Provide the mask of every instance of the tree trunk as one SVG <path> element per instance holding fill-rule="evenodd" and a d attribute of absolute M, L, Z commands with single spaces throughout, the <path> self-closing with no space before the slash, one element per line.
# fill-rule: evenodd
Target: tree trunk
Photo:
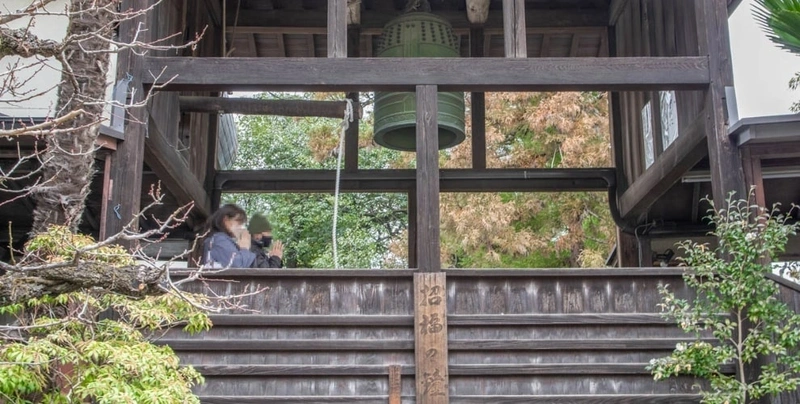
<path fill-rule="evenodd" d="M 70 130 L 49 135 L 47 139 L 48 147 L 44 157 L 43 178 L 47 183 L 36 192 L 37 205 L 34 214 L 33 233 L 43 232 L 51 224 L 68 225 L 73 231 L 78 229 L 90 189 L 91 179 L 95 172 L 94 165 L 95 140 L 98 136 L 106 85 L 106 77 L 109 67 L 109 43 L 101 38 L 112 38 L 115 15 L 107 9 L 116 2 L 112 0 L 71 0 L 70 19 L 65 41 L 66 45 L 61 61 L 63 66 L 56 107 L 56 117 L 81 109 L 86 112 L 66 124 Z"/>

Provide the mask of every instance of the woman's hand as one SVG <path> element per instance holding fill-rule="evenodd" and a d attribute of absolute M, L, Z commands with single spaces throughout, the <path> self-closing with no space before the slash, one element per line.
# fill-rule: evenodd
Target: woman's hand
<path fill-rule="evenodd" d="M 238 235 L 237 243 L 240 249 L 244 249 L 249 250 L 251 246 L 251 241 L 252 243 L 250 232 L 245 229 L 243 229 Z"/>

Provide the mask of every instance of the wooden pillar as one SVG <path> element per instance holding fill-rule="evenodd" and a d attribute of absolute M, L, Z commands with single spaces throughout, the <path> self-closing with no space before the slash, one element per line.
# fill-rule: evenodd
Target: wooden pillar
<path fill-rule="evenodd" d="M 440 262 L 438 137 L 438 124 L 437 85 L 421 85 L 416 88 L 417 135 L 416 139 L 417 165 L 416 169 L 417 225 L 416 229 L 418 272 L 414 274 L 415 330 L 416 399 L 417 404 L 445 404 L 449 402 L 449 389 L 446 310 L 446 280 Z"/>
<path fill-rule="evenodd" d="M 113 157 L 113 153 L 107 153 L 104 160 L 103 181 L 103 185 L 99 231 L 98 239 L 103 240 L 107 238 L 107 226 L 106 224 L 108 220 L 111 189 L 111 176 Z"/>
<path fill-rule="evenodd" d="M 358 171 L 358 159 L 359 123 L 359 118 L 358 114 L 360 109 L 358 92 L 351 92 L 346 95 L 352 104 L 354 116 L 345 134 L 345 145 L 344 154 L 345 166 L 344 168 L 345 172 L 354 172 Z M 358 57 L 360 48 L 360 28 L 350 28 L 347 32 L 348 37 L 347 54 L 348 57 Z"/>
<path fill-rule="evenodd" d="M 482 92 L 472 92 L 471 95 L 472 157 L 472 169 L 486 169 L 486 164 L 485 102 L 485 94 Z M 472 28 L 470 31 L 470 57 L 484 57 L 484 32 L 483 28 Z"/>
<path fill-rule="evenodd" d="M 140 211 L 144 147 L 149 117 L 145 107 L 127 109 L 124 130 L 124 140 L 120 142 L 114 154 L 110 172 L 108 196 L 106 202 L 109 208 L 105 210 L 104 227 L 100 232 L 106 236 L 111 236 L 118 233 L 137 216 Z M 130 104 L 141 103 L 144 91 L 137 78 L 141 76 L 137 73 L 141 68 L 141 58 L 129 49 L 124 49 L 118 55 L 116 81 L 131 75 L 135 78 L 130 84 L 136 90 Z M 142 32 L 136 37 L 139 24 L 145 27 L 148 14 L 122 22 L 119 28 L 119 41 L 123 43 L 131 43 L 135 38 L 140 41 L 149 42 L 152 30 Z M 124 0 L 121 6 L 123 10 L 133 9 L 137 10 L 146 8 L 150 3 L 145 0 Z M 134 225 L 134 231 L 139 226 Z"/>
<path fill-rule="evenodd" d="M 417 249 L 417 195 L 415 190 L 411 190 L 407 195 L 408 199 L 408 206 L 407 210 L 408 220 L 408 268 L 418 268 Z"/>
<path fill-rule="evenodd" d="M 439 221 L 439 185 L 438 148 L 438 128 L 437 117 L 438 113 L 437 94 L 437 86 L 431 85 L 425 85 L 416 87 L 416 150 L 417 154 L 416 167 L 417 221 L 417 246 L 418 268 L 423 272 L 437 272 L 441 270 L 439 244 L 440 240 Z"/>
<path fill-rule="evenodd" d="M 634 235 L 625 233 L 618 229 L 617 234 L 617 254 L 619 266 L 624 268 L 639 267 L 639 246 L 635 236 Z"/>
<path fill-rule="evenodd" d="M 208 125 L 206 159 L 206 169 L 204 185 L 205 190 L 210 196 L 213 191 L 215 183 L 215 179 L 218 169 L 217 162 L 219 127 L 219 115 L 215 114 L 208 114 Z M 215 210 L 217 208 L 213 206 L 211 208 Z"/>
<path fill-rule="evenodd" d="M 347 57 L 347 0 L 328 0 L 327 41 L 327 58 L 342 58 Z"/>
<path fill-rule="evenodd" d="M 503 17 L 504 29 L 505 51 L 505 56 L 511 58 L 527 58 L 525 11 L 525 4 L 524 0 L 503 0 Z"/>
<path fill-rule="evenodd" d="M 422 404 L 445 404 L 449 402 L 449 381 L 446 306 L 446 276 L 444 272 L 430 273 L 416 272 L 414 276 L 415 330 L 416 402 Z"/>
<path fill-rule="evenodd" d="M 733 86 L 733 76 L 730 58 L 730 47 L 728 39 L 728 24 L 726 3 L 717 1 L 695 1 L 694 4 L 697 21 L 697 32 L 700 56 L 708 56 L 711 79 L 711 84 L 705 92 L 705 127 L 711 171 L 713 196 L 715 206 L 718 210 L 724 206 L 730 192 L 735 192 L 734 199 L 747 198 L 747 194 L 740 153 L 738 147 L 733 143 L 728 135 L 728 124 L 726 115 L 725 86 Z"/>

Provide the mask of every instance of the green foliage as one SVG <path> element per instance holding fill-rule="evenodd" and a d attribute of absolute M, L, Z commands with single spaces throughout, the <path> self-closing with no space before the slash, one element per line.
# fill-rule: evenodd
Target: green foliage
<path fill-rule="evenodd" d="M 684 276 L 685 283 L 696 292 L 697 297 L 691 301 L 677 297 L 664 286 L 661 290 L 663 300 L 662 307 L 669 318 L 675 319 L 683 330 L 696 336 L 694 341 L 679 344 L 671 356 L 651 361 L 649 368 L 657 380 L 683 374 L 698 376 L 710 380 L 710 390 L 703 392 L 703 402 L 713 404 L 744 404 L 767 395 L 795 389 L 800 385 L 800 356 L 797 349 L 800 338 L 800 317 L 778 299 L 778 286 L 765 276 L 773 271 L 767 260 L 784 250 L 789 237 L 797 233 L 798 225 L 788 223 L 786 217 L 779 214 L 776 207 L 771 211 L 755 206 L 748 206 L 746 202 L 729 200 L 728 208 L 715 213 L 708 218 L 716 230 L 712 234 L 718 238 L 719 246 L 713 249 L 706 245 L 689 242 L 682 243 L 681 247 L 686 253 L 685 262 L 688 266 Z M 767 365 L 762 366 L 759 378 L 748 382 L 745 378 L 744 368 L 763 355 L 773 355 L 774 359 Z M 737 364 L 737 375 L 722 374 L 722 365 Z M 701 338 L 711 336 L 717 340 L 717 344 L 710 344 Z"/>
<path fill-rule="evenodd" d="M 297 118 L 273 116 L 248 116 L 241 119 L 239 125 L 239 153 L 235 164 L 238 169 L 290 168 L 295 169 L 336 169 L 341 120 L 317 118 Z M 266 212 L 274 226 L 273 237 L 285 242 L 284 263 L 286 267 L 312 268 L 333 268 L 332 245 L 332 229 L 334 198 L 332 194 L 294 194 L 243 194 L 226 196 L 226 201 L 239 204 L 249 213 Z M 340 266 L 352 268 L 368 268 L 385 266 L 383 259 L 388 253 L 389 242 L 406 228 L 407 216 L 407 199 L 405 194 L 364 194 L 340 193 L 337 230 Z M 359 167 L 365 169 L 384 169 L 393 167 L 401 153 L 371 144 L 371 120 L 361 120 L 359 159 Z M 311 99 L 311 93 L 292 96 Z M 279 94 L 279 98 L 287 98 L 287 94 Z M 261 97 L 277 97 L 265 94 Z"/>
<path fill-rule="evenodd" d="M 211 324 L 207 315 L 197 307 L 208 302 L 204 296 L 167 294 L 135 299 L 101 290 L 93 289 L 72 293 L 41 297 L 0 307 L 0 315 L 10 323 L 0 327 L 0 403 L 164 403 L 200 403 L 190 390 L 192 386 L 204 380 L 191 366 L 180 366 L 178 358 L 170 348 L 153 344 L 150 337 L 164 333 L 168 328 L 183 325 L 186 332 L 194 333 L 209 329 Z M 48 231 L 34 238 L 28 244 L 40 259 L 51 262 L 73 259 L 77 251 L 96 243 L 90 237 L 72 234 L 64 228 L 55 226 Z M 82 260 L 93 260 L 111 265 L 129 265 L 134 259 L 118 247 L 100 247 L 81 254 Z"/>
<path fill-rule="evenodd" d="M 86 249 L 97 242 L 89 236 L 75 233 L 66 226 L 58 225 L 51 225 L 46 232 L 36 234 L 26 245 L 26 250 L 41 260 L 49 263 L 62 262 L 74 260 L 77 254 L 81 251 L 82 259 L 122 266 L 127 265 L 132 265 L 134 261 L 130 254 L 122 247 L 115 245 L 110 245 Z"/>
<path fill-rule="evenodd" d="M 796 54 L 800 53 L 800 0 L 755 0 L 753 13 L 757 22 L 766 33 L 769 39 L 782 48 Z"/>

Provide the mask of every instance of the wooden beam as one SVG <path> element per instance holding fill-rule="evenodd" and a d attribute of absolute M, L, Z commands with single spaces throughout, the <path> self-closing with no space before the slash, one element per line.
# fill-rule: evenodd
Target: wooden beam
<path fill-rule="evenodd" d="M 417 222 L 417 243 L 418 267 L 421 272 L 437 272 L 441 270 L 440 252 L 439 185 L 438 140 L 438 95 L 436 86 L 417 86 L 416 93 L 416 151 L 417 155 L 416 164 Z"/>
<path fill-rule="evenodd" d="M 415 358 L 416 403 L 425 404 L 449 404 L 448 336 L 447 331 L 447 293 L 446 274 L 442 272 L 414 274 Z"/>
<path fill-rule="evenodd" d="M 255 38 L 255 34 L 247 34 L 248 46 L 249 49 L 248 54 L 249 57 L 259 57 L 258 50 L 258 49 Z"/>
<path fill-rule="evenodd" d="M 508 58 L 527 58 L 526 32 L 525 11 L 525 4 L 524 0 L 503 0 L 503 17 L 505 50 L 505 56 Z"/>
<path fill-rule="evenodd" d="M 347 17 L 348 11 L 347 4 L 347 0 L 328 0 L 327 15 L 327 58 L 342 58 L 347 57 Z"/>
<path fill-rule="evenodd" d="M 164 88 L 168 90 L 198 90 L 213 91 L 248 90 L 337 91 L 412 91 L 416 85 L 438 85 L 441 91 L 622 91 L 693 90 L 706 88 L 710 82 L 708 57 L 558 58 L 534 58 L 518 59 L 496 58 L 343 58 L 326 59 L 306 58 L 206 58 L 184 57 L 144 57 L 144 68 L 136 73 L 147 84 L 153 84 L 158 74 L 172 79 Z"/>
<path fill-rule="evenodd" d="M 407 194 L 408 234 L 407 242 L 408 244 L 408 268 L 412 269 L 418 267 L 417 250 L 417 197 L 415 189 L 410 189 Z"/>
<path fill-rule="evenodd" d="M 345 134 L 345 150 L 344 148 L 345 171 L 350 172 L 354 172 L 358 170 L 359 136 L 360 112 L 360 99 L 358 91 L 345 94 L 347 98 L 352 103 L 354 116 L 352 122 L 350 122 Z M 348 44 L 347 49 L 347 56 L 357 58 L 360 52 L 360 29 L 356 27 L 348 29 L 347 35 Z"/>
<path fill-rule="evenodd" d="M 269 115 L 303 117 L 310 116 L 317 117 L 342 118 L 347 104 L 343 101 L 319 101 L 297 100 L 267 100 L 244 98 L 211 97 L 195 96 L 180 96 L 179 99 L 181 112 L 188 112 L 222 114 L 233 113 L 247 115 Z"/>
<path fill-rule="evenodd" d="M 570 191 L 607 191 L 615 182 L 615 170 L 611 168 L 600 168 L 596 169 L 497 169 L 483 170 L 461 169 L 439 169 L 440 189 L 444 192 L 499 192 L 508 191 L 547 192 Z M 250 170 L 246 171 L 221 171 L 217 174 L 215 190 L 236 193 L 259 192 L 333 192 L 335 183 L 336 170 Z M 416 189 L 416 174 L 414 170 L 359 170 L 353 173 L 345 172 L 341 173 L 341 192 L 408 192 Z"/>
<path fill-rule="evenodd" d="M 472 146 L 472 169 L 486 169 L 486 163 L 485 108 L 485 93 L 479 92 L 472 92 L 470 96 L 471 100 L 471 128 L 472 132 L 471 136 Z M 485 52 L 484 37 L 484 32 L 482 28 L 478 27 L 470 29 L 470 56 L 474 58 L 483 57 Z"/>
<path fill-rule="evenodd" d="M 703 115 L 705 122 L 705 136 L 707 140 L 710 165 L 711 169 L 713 198 L 716 210 L 726 208 L 725 203 L 731 192 L 735 193 L 734 198 L 747 199 L 748 195 L 742 165 L 741 155 L 739 149 L 728 134 L 728 118 L 726 113 L 725 86 L 733 86 L 733 77 L 729 39 L 727 7 L 723 1 L 698 1 L 693 3 L 696 20 L 699 49 L 700 55 L 708 55 L 712 81 L 705 94 L 705 110 Z"/>
<path fill-rule="evenodd" d="M 237 26 L 291 27 L 326 28 L 328 19 L 328 10 L 250 10 L 239 15 Z M 525 11 L 524 18 L 528 27 L 592 27 L 607 26 L 609 21 L 609 15 L 605 10 L 589 9 L 530 9 Z M 402 11 L 388 12 L 377 10 L 361 10 L 361 29 L 382 28 L 391 20 L 401 15 Z M 436 15 L 448 21 L 454 29 L 469 28 L 474 25 L 469 22 L 465 11 L 437 11 Z M 503 14 L 501 10 L 491 10 L 484 28 L 503 28 Z M 228 18 L 228 26 L 234 26 L 234 16 L 229 13 Z"/>
<path fill-rule="evenodd" d="M 194 202 L 194 208 L 192 212 L 204 216 L 208 216 L 212 213 L 210 197 L 203 186 L 191 170 L 185 160 L 177 151 L 174 145 L 169 144 L 155 124 L 150 120 L 149 133 L 145 141 L 144 154 L 144 161 L 157 175 L 165 190 L 172 194 L 180 205 Z"/>
<path fill-rule="evenodd" d="M 101 232 L 108 237 L 123 231 L 123 227 L 135 219 L 140 211 L 144 146 L 147 133 L 147 112 L 145 108 L 130 108 L 125 111 L 124 141 L 119 143 L 117 149 L 113 154 L 113 161 L 110 168 L 109 189 L 106 202 L 109 208 L 105 210 L 106 217 L 100 221 L 105 224 Z M 128 43 L 134 40 L 149 41 L 152 34 L 149 30 L 143 33 L 139 31 L 139 24 L 147 25 L 148 14 L 143 14 L 137 18 L 121 21 L 119 29 L 119 42 Z M 116 75 L 118 80 L 141 68 L 143 58 L 128 49 L 124 49 L 117 55 L 117 70 Z M 148 0 L 124 0 L 120 6 L 125 10 L 142 10 L 148 7 Z M 133 92 L 132 103 L 140 103 L 145 93 L 141 87 L 141 78 L 134 78 L 132 84 L 138 91 Z M 138 228 L 134 220 L 134 229 Z"/>
<path fill-rule="evenodd" d="M 207 129 L 206 156 L 206 170 L 203 185 L 206 195 L 213 191 L 216 175 L 218 171 L 217 162 L 217 158 L 219 139 L 219 116 L 214 114 L 209 116 L 209 126 Z M 212 211 L 216 209 L 209 207 Z"/>
<path fill-rule="evenodd" d="M 633 216 L 643 213 L 659 198 L 664 194 L 687 172 L 706 156 L 705 139 L 706 132 L 704 116 L 700 116 L 686 130 L 682 130 L 678 137 L 640 177 L 635 180 L 619 199 L 620 213 L 624 219 L 633 219 Z"/>
<path fill-rule="evenodd" d="M 630 0 L 611 0 L 611 3 L 609 7 L 608 24 L 610 26 L 616 26 L 617 21 L 624 11 L 630 2 Z"/>

